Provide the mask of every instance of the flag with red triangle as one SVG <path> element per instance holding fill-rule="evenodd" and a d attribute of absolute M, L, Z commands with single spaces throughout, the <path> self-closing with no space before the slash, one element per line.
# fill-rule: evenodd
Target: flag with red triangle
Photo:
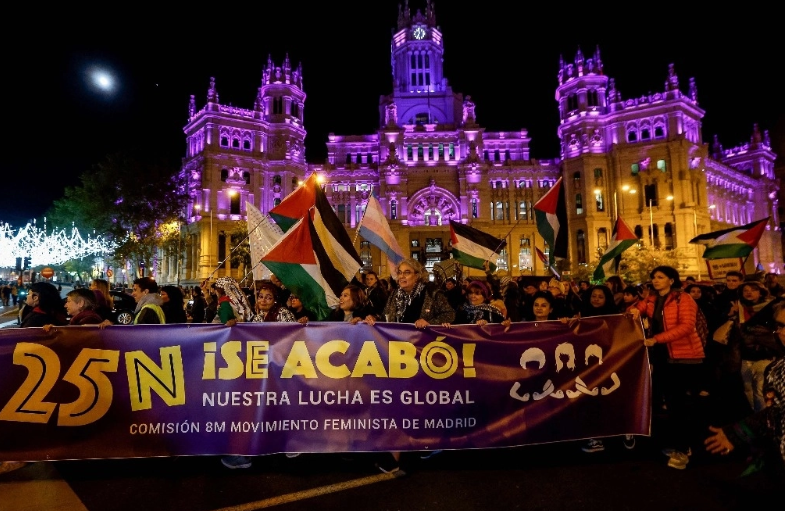
<path fill-rule="evenodd" d="M 561 279 L 560 275 L 554 267 L 549 264 L 549 261 L 543 251 L 542 251 L 537 247 L 535 248 L 537 255 L 544 265 L 548 267 L 553 274 L 559 279 Z"/>
<path fill-rule="evenodd" d="M 532 208 L 537 212 L 536 219 L 538 231 L 549 247 L 549 252 L 552 257 L 550 263 L 551 268 L 555 266 L 555 258 L 568 259 L 568 224 L 562 176 L 543 197 Z"/>
<path fill-rule="evenodd" d="M 613 273 L 616 273 L 619 265 L 621 254 L 626 250 L 638 242 L 638 238 L 634 234 L 626 223 L 619 216 L 614 226 L 611 242 L 599 262 L 593 274 L 593 280 L 598 281 L 604 280 L 605 276 L 604 266 L 613 261 Z"/>
<path fill-rule="evenodd" d="M 767 227 L 770 216 L 748 224 L 736 227 L 703 234 L 691 239 L 690 243 L 706 245 L 706 249 L 702 257 L 706 259 L 717 259 L 747 257 L 758 244 Z"/>

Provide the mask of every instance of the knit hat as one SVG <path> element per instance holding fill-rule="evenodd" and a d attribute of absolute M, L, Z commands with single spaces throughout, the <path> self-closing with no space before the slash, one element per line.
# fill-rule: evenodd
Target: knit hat
<path fill-rule="evenodd" d="M 467 288 L 467 292 L 470 288 L 476 287 L 480 290 L 482 295 L 483 295 L 485 300 L 488 301 L 491 299 L 491 292 L 488 286 L 484 283 L 478 280 L 472 280 L 472 281 Z"/>

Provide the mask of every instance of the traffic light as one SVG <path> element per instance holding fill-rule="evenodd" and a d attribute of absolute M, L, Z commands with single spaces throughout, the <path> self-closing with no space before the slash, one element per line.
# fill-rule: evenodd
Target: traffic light
<path fill-rule="evenodd" d="M 29 257 L 25 257 L 24 260 L 23 270 L 26 270 L 30 268 L 31 258 Z"/>

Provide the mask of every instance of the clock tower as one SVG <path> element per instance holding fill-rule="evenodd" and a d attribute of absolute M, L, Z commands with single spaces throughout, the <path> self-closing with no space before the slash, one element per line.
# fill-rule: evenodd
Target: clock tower
<path fill-rule="evenodd" d="M 434 5 L 428 0 L 423 13 L 419 8 L 413 16 L 407 0 L 405 5 L 399 8 L 397 29 L 393 35 L 391 45 L 392 56 L 393 94 L 381 97 L 381 126 L 396 119 L 386 119 L 389 104 L 394 103 L 397 113 L 397 125 L 435 125 L 455 123 L 462 115 L 462 101 L 459 95 L 454 95 L 443 75 L 442 63 L 444 50 L 442 34 L 436 23 Z"/>

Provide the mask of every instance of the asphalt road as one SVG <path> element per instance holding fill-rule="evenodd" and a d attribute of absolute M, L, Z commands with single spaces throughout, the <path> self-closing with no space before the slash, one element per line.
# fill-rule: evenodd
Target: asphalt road
<path fill-rule="evenodd" d="M 251 469 L 231 471 L 221 465 L 218 457 L 198 457 L 40 462 L 0 476 L 0 511 L 55 509 L 66 511 L 131 511 L 216 510 L 235 511 L 276 508 L 283 511 L 364 510 L 404 511 L 427 510 L 475 511 L 488 510 L 667 510 L 676 509 L 715 510 L 784 509 L 784 479 L 763 472 L 740 478 L 747 462 L 741 452 L 724 458 L 697 451 L 686 471 L 668 468 L 654 438 L 639 438 L 635 450 L 626 450 L 619 439 L 608 439 L 605 452 L 589 454 L 581 452 L 579 442 L 500 449 L 464 451 L 446 451 L 426 461 L 407 454 L 400 467 L 406 471 L 398 476 L 384 475 L 374 469 L 372 455 L 306 454 L 290 460 L 283 455 L 256 457 Z M 34 499 L 34 495 L 52 493 L 56 502 Z"/>

